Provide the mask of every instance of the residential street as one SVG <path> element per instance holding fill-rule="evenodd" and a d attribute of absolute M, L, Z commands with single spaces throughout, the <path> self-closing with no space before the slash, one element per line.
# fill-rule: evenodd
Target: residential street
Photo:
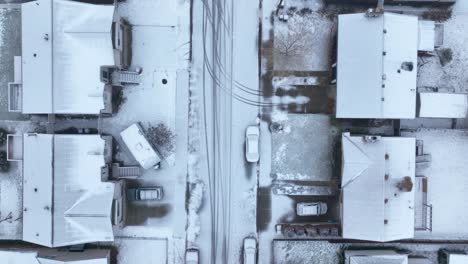
<path fill-rule="evenodd" d="M 258 21 L 257 12 L 259 4 L 257 1 L 210 1 L 194 1 L 194 9 L 193 46 L 195 51 L 193 60 L 200 76 L 197 85 L 198 92 L 203 95 L 204 104 L 202 125 L 204 137 L 201 155 L 205 157 L 200 174 L 208 185 L 206 189 L 207 194 L 201 214 L 201 226 L 199 244 L 201 248 L 201 259 L 205 263 L 208 258 L 213 263 L 237 263 L 241 261 L 243 239 L 248 236 L 255 236 L 255 213 L 257 174 L 257 165 L 247 163 L 245 159 L 245 130 L 247 126 L 255 124 L 259 112 L 258 101 L 258 52 L 257 48 L 258 29 Z"/>

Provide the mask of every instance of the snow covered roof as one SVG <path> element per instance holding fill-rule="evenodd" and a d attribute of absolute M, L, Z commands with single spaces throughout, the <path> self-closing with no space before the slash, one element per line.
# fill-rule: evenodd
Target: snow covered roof
<path fill-rule="evenodd" d="M 436 39 L 435 34 L 435 21 L 421 20 L 419 21 L 418 32 L 418 50 L 421 51 L 434 51 L 435 45 L 436 45 L 435 40 Z"/>
<path fill-rule="evenodd" d="M 0 258 L 2 261 L 2 263 L 13 264 L 40 264 L 36 257 L 37 257 L 37 252 L 35 251 L 27 251 L 5 250 L 0 250 Z"/>
<path fill-rule="evenodd" d="M 464 254 L 449 254 L 448 263 L 449 264 L 464 264 L 468 263 L 468 255 Z"/>
<path fill-rule="evenodd" d="M 109 250 L 102 250 L 90 249 L 83 252 L 76 252 L 60 251 L 53 249 L 0 249 L 0 258 L 2 263 L 13 264 L 109 264 Z"/>
<path fill-rule="evenodd" d="M 114 65 L 113 49 L 111 35 L 111 29 L 114 10 L 113 6 L 96 5 L 64 0 L 38 0 L 22 4 L 22 57 L 23 65 L 22 69 L 23 79 L 22 87 L 23 113 L 99 114 L 100 110 L 104 108 L 104 101 L 103 97 L 104 85 L 100 80 L 100 66 L 107 65 Z"/>
<path fill-rule="evenodd" d="M 415 195 L 414 188 L 409 192 L 401 192 L 395 185 L 405 177 L 410 177 L 414 185 L 415 179 L 415 138 L 408 138 L 386 137 L 368 138 L 353 136 L 345 132 L 342 137 L 343 158 L 342 181 L 343 202 L 342 211 L 343 238 L 356 239 L 382 242 L 410 238 L 414 237 L 414 203 Z"/>
<path fill-rule="evenodd" d="M 439 93 L 419 93 L 420 101 L 419 117 L 444 118 L 463 118 L 467 117 L 468 113 L 468 94 Z"/>
<path fill-rule="evenodd" d="M 158 164 L 161 160 L 156 152 L 145 137 L 144 132 L 140 125 L 135 123 L 130 126 L 126 129 L 121 132 L 120 134 L 123 141 L 134 157 L 144 169 L 148 169 Z"/>
<path fill-rule="evenodd" d="M 345 264 L 375 264 L 377 263 L 382 264 L 408 264 L 408 256 L 403 254 L 399 254 L 392 250 L 347 250 L 345 253 Z"/>
<path fill-rule="evenodd" d="M 24 134 L 23 177 L 23 240 L 37 244 L 52 247 L 100 241 L 113 241 L 113 234 L 111 220 L 111 209 L 114 192 L 114 182 L 101 182 L 101 169 L 105 164 L 104 151 L 106 142 L 97 135 L 64 135 Z"/>
<path fill-rule="evenodd" d="M 336 117 L 341 118 L 415 118 L 416 110 L 416 88 L 417 66 L 418 36 L 418 17 L 387 13 L 376 17 L 368 17 L 363 13 L 355 14 L 339 15 L 337 69 L 337 102 Z"/>

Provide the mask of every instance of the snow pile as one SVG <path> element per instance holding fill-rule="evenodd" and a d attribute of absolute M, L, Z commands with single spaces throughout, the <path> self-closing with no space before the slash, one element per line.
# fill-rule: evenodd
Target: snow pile
<path fill-rule="evenodd" d="M 288 96 L 280 96 L 282 97 L 276 96 L 272 97 L 272 102 L 275 104 L 287 105 L 292 104 L 296 104 L 300 105 L 303 104 L 307 104 L 310 100 L 311 99 L 307 97 L 301 95 L 296 97 Z"/>
<path fill-rule="evenodd" d="M 201 206 L 203 200 L 204 186 L 205 185 L 201 182 L 194 184 L 192 189 L 190 190 L 190 194 L 188 206 L 188 214 L 187 235 L 187 239 L 188 243 L 194 243 L 196 239 L 200 232 L 200 221 L 198 213 Z"/>
<path fill-rule="evenodd" d="M 188 208 L 187 235 L 187 242 L 190 244 L 194 244 L 200 232 L 200 218 L 198 214 L 200 208 L 203 200 L 204 191 L 205 187 L 199 175 L 200 135 L 199 101 L 195 83 L 196 83 L 198 76 L 197 71 L 193 70 L 191 75 L 190 82 L 189 126 L 189 130 L 188 134 L 189 140 L 188 146 L 189 150 L 188 163 L 188 183 L 190 184 Z"/>
<path fill-rule="evenodd" d="M 288 119 L 288 113 L 284 111 L 276 110 L 272 113 L 272 122 L 276 122 L 287 121 Z"/>

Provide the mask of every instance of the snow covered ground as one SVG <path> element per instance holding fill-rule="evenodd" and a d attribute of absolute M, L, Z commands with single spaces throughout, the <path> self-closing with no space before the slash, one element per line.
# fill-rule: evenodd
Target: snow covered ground
<path fill-rule="evenodd" d="M 23 193 L 22 188 L 23 184 L 22 173 L 22 162 L 10 162 L 10 170 L 6 173 L 0 172 L 0 239 L 22 239 L 22 197 Z M 8 121 L 0 120 L 0 128 L 12 134 L 20 134 L 30 132 L 34 132 L 37 128 L 38 124 L 25 121 Z M 4 145 L 0 147 L 0 151 L 6 151 L 7 147 Z"/>
<path fill-rule="evenodd" d="M 140 239 L 130 238 L 124 239 L 120 238 L 115 240 L 114 244 L 118 247 L 117 258 L 117 264 L 131 264 L 135 263 L 142 264 L 156 264 L 169 263 L 167 254 L 168 250 L 168 241 L 164 239 Z"/>
<path fill-rule="evenodd" d="M 441 64 L 438 56 L 420 59 L 418 77 L 418 87 L 433 87 L 437 88 L 448 89 L 454 92 L 463 93 L 468 93 L 468 89 L 466 85 L 468 79 L 468 75 L 465 70 L 468 66 L 468 52 L 466 45 L 468 38 L 466 27 L 468 20 L 468 6 L 467 1 L 457 1 L 453 8 L 452 15 L 450 19 L 444 22 L 444 43 L 442 48 L 451 50 L 452 54 L 452 58 L 444 65 Z"/>
<path fill-rule="evenodd" d="M 164 190 L 164 200 L 153 202 L 128 202 L 127 207 L 127 226 L 114 231 L 119 252 L 118 263 L 183 263 L 185 252 L 186 203 L 187 147 L 187 138 L 189 91 L 188 92 L 189 76 L 188 72 L 190 28 L 190 1 L 128 0 L 118 4 L 117 11 L 121 16 L 127 19 L 132 26 L 132 68 L 142 67 L 141 81 L 140 85 L 129 85 L 123 88 L 123 101 L 117 114 L 110 118 L 104 118 L 101 126 L 102 132 L 113 135 L 118 145 L 116 159 L 126 166 L 138 165 L 121 140 L 119 134 L 123 129 L 138 121 L 145 130 L 150 141 L 154 138 L 159 152 L 164 159 L 159 170 L 148 169 L 139 179 L 127 181 L 127 187 L 146 186 L 162 186 Z"/>
<path fill-rule="evenodd" d="M 432 217 L 432 232 L 416 232 L 416 238 L 449 240 L 450 239 L 468 239 L 468 220 L 468 208 L 465 203 L 466 191 L 468 187 L 468 164 L 466 161 L 466 152 L 468 148 L 468 132 L 463 130 L 431 129 L 420 129 L 415 131 L 406 131 L 401 134 L 404 136 L 411 136 L 424 141 L 424 154 L 431 154 L 432 160 L 430 165 L 421 171 L 421 175 L 426 176 L 428 180 L 428 203 L 433 206 Z"/>
<path fill-rule="evenodd" d="M 332 136 L 333 130 L 331 126 L 329 116 L 323 115 L 289 114 L 286 121 L 275 122 L 283 127 L 282 130 L 272 133 L 272 172 L 276 177 L 277 180 L 324 181 L 329 181 L 332 177 L 332 156 L 333 140 Z"/>
<path fill-rule="evenodd" d="M 274 32 L 274 69 L 278 71 L 328 71 L 330 64 L 334 27 L 334 23 L 321 12 L 319 12 L 323 7 L 323 1 L 319 0 L 305 1 L 292 0 L 294 1 L 285 1 L 285 7 L 279 10 L 279 15 L 288 15 L 288 21 L 280 21 L 279 17 L 275 17 Z"/>
<path fill-rule="evenodd" d="M 21 119 L 26 119 L 26 117 L 18 113 L 12 113 L 8 112 L 8 94 L 7 92 L 8 82 L 12 82 L 14 78 L 13 69 L 13 64 L 14 56 L 21 55 L 21 19 L 19 6 L 15 5 L 0 5 L 0 119 L 8 119 L 12 120 Z"/>
<path fill-rule="evenodd" d="M 423 256 L 429 259 L 430 263 L 438 263 L 438 253 L 440 249 L 444 249 L 464 252 L 468 251 L 468 246 L 465 244 L 435 244 L 413 243 L 381 243 L 377 244 L 361 243 L 332 243 L 325 241 L 285 241 L 277 240 L 273 242 L 274 252 L 274 264 L 300 264 L 304 263 L 325 264 L 338 264 L 342 263 L 342 256 L 343 250 L 350 249 L 376 249 L 381 248 L 403 250 L 401 251 L 408 252 L 409 256 Z"/>

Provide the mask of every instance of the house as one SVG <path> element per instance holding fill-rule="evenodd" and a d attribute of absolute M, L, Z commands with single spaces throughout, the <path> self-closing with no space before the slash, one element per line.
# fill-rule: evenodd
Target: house
<path fill-rule="evenodd" d="M 0 249 L 0 258 L 2 263 L 13 264 L 76 264 L 110 264 L 110 251 L 101 249 L 88 249 L 82 252 L 71 252 L 66 250 L 37 248 L 30 248 L 26 249 L 22 248 L 11 248 L 7 249 Z"/>
<path fill-rule="evenodd" d="M 415 192 L 413 185 L 415 181 L 415 156 L 416 144 L 414 138 L 367 136 L 352 136 L 348 133 L 342 133 L 342 181 L 341 185 L 342 193 L 342 230 L 344 238 L 383 242 L 396 240 L 413 238 L 415 230 L 415 212 L 414 208 Z"/>
<path fill-rule="evenodd" d="M 410 257 L 406 254 L 399 253 L 394 250 L 386 249 L 381 249 L 379 250 L 345 250 L 344 255 L 345 260 L 344 264 L 366 264 L 370 263 L 391 264 L 428 264 L 432 263 L 428 259 L 420 257 Z"/>
<path fill-rule="evenodd" d="M 106 167 L 111 162 L 112 152 L 112 137 L 102 137 L 98 135 L 56 135 L 31 133 L 20 136 L 8 136 L 8 157 L 14 157 L 21 162 L 23 174 L 23 195 L 22 240 L 47 247 L 57 247 L 101 241 L 113 241 L 113 226 L 123 224 L 124 206 L 124 183 L 120 181 L 107 181 Z M 13 154 L 19 151 L 23 154 Z M 14 143 L 16 140 L 23 143 Z"/>
<path fill-rule="evenodd" d="M 336 115 L 339 118 L 359 118 L 408 119 L 415 118 L 417 113 L 417 63 L 418 51 L 432 52 L 436 44 L 436 24 L 432 21 L 418 21 L 418 17 L 391 13 L 375 13 L 370 12 L 366 13 L 338 15 L 337 87 Z"/>
<path fill-rule="evenodd" d="M 102 113 L 112 113 L 112 87 L 101 82 L 100 75 L 101 66 L 112 65 L 122 68 L 128 67 L 131 59 L 130 47 L 131 41 L 131 32 L 127 23 L 117 16 L 112 5 L 98 5 L 66 0 L 37 0 L 21 4 L 22 24 L 22 56 L 16 60 L 22 63 L 15 63 L 15 74 L 15 82 L 9 84 L 9 110 L 26 114 L 72 114 L 95 115 Z"/>

